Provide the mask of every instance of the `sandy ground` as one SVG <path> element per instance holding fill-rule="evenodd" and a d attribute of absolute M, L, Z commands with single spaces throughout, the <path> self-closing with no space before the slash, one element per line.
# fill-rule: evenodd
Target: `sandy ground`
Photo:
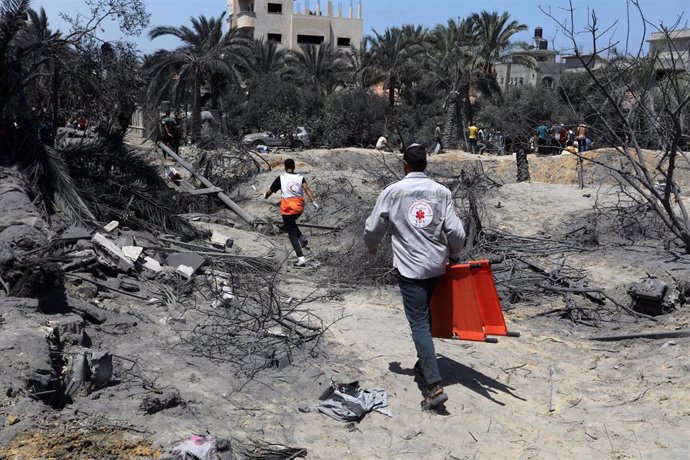
<path fill-rule="evenodd" d="M 421 394 L 412 371 L 415 353 L 396 287 L 352 289 L 337 300 L 311 302 L 306 306 L 330 325 L 317 357 L 298 355 L 286 369 L 266 371 L 248 382 L 227 367 L 187 353 L 179 340 L 193 324 L 193 312 L 186 324 L 160 324 L 161 317 L 181 315 L 185 306 L 150 307 L 118 298 L 105 301 L 103 306 L 119 317 L 91 331 L 97 346 L 139 361 L 142 375 L 163 387 L 176 388 L 189 404 L 146 416 L 137 409 L 145 392 L 134 373 L 117 385 L 79 400 L 53 416 L 67 425 L 80 417 L 95 416 L 141 428 L 155 448 L 167 449 L 191 433 L 261 439 L 308 448 L 308 458 L 474 459 L 503 458 L 538 459 L 566 458 L 637 459 L 686 459 L 690 450 L 690 339 L 595 342 L 586 337 L 613 331 L 582 326 L 538 314 L 561 305 L 559 299 L 513 305 L 505 315 L 510 329 L 521 332 L 520 338 L 503 338 L 496 344 L 436 340 L 441 372 L 450 399 L 439 414 L 420 411 Z M 608 184 L 594 171 L 588 172 L 585 190 L 579 190 L 571 159 L 530 157 L 531 169 L 542 181 L 514 184 L 514 162 L 509 156 L 483 159 L 484 170 L 505 185 L 493 191 L 485 204 L 490 226 L 525 235 L 554 234 L 566 223 L 591 209 L 595 201 L 607 200 Z M 630 247 L 598 247 L 589 252 L 569 256 L 569 264 L 586 268 L 593 283 L 624 293 L 626 285 L 652 273 L 670 281 L 689 278 L 689 256 L 673 257 L 661 248 L 642 245 Z M 340 382 L 358 380 L 362 386 L 387 389 L 392 418 L 374 412 L 352 428 L 317 413 L 318 398 L 330 378 Z M 346 151 L 310 151 L 294 154 L 299 170 L 312 182 L 336 170 L 362 189 L 363 198 L 375 196 L 379 188 L 367 183 L 363 168 L 370 166 L 374 152 L 354 149 Z M 272 183 L 285 155 L 272 158 L 277 171 L 260 174 L 238 189 L 234 196 L 246 210 L 265 220 L 277 217 L 277 200 L 264 200 L 258 195 Z M 338 286 L 323 282 L 321 269 L 312 271 L 290 267 L 280 280 L 281 287 L 297 299 L 314 292 L 338 292 Z M 240 228 L 215 227 L 230 234 L 245 254 L 264 255 L 274 248 L 289 249 L 286 235 L 259 237 Z M 654 321 L 622 321 L 613 332 L 663 330 L 690 327 L 687 307 Z M 10 458 L 35 458 L 16 441 L 35 428 L 21 413 L 22 422 L 5 426 L 1 440 L 14 448 L 3 452 Z M 430 173 L 473 166 L 478 159 L 460 151 L 432 159 Z M 307 230 L 313 248 L 307 257 L 317 261 L 339 242 L 331 233 Z M 316 217 L 310 210 L 303 218 L 326 224 L 338 223 L 338 215 Z M 391 170 L 397 167 L 395 156 L 389 156 Z M 148 458 L 140 452 L 139 457 L 129 452 L 124 458 Z"/>

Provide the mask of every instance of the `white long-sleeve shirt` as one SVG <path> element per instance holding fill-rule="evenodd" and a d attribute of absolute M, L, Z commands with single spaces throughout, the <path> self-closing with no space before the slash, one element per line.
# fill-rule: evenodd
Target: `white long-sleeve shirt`
<path fill-rule="evenodd" d="M 465 232 L 462 223 L 456 214 L 451 193 L 447 188 L 430 179 L 422 172 L 411 172 L 401 180 L 387 187 L 379 196 L 372 212 L 366 223 L 364 234 L 364 241 L 369 250 L 374 250 L 384 237 L 389 225 L 392 229 L 392 242 L 394 257 L 394 266 L 403 277 L 414 279 L 426 279 L 444 275 L 448 257 L 457 258 L 464 246 Z"/>

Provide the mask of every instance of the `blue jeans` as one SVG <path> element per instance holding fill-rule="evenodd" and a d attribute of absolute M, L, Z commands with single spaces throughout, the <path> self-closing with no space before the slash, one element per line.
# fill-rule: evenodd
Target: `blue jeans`
<path fill-rule="evenodd" d="M 429 306 L 433 291 L 440 278 L 420 279 L 410 279 L 398 274 L 398 282 L 402 296 L 405 313 L 411 329 L 413 339 L 426 383 L 430 386 L 440 383 L 441 379 L 436 359 L 436 355 L 431 332 L 431 318 Z"/>

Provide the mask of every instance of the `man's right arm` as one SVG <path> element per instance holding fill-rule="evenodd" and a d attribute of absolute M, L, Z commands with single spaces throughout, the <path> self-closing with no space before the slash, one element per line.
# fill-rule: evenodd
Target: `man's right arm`
<path fill-rule="evenodd" d="M 457 260 L 460 256 L 461 251 L 464 248 L 466 236 L 462 222 L 458 217 L 455 211 L 455 205 L 449 190 L 446 197 L 446 214 L 443 226 L 443 230 L 446 235 L 449 249 L 449 259 Z"/>
<path fill-rule="evenodd" d="M 364 242 L 370 252 L 375 252 L 379 244 L 385 235 L 389 222 L 389 203 L 387 190 L 384 190 L 379 196 L 370 216 L 366 221 L 364 235 Z"/>
<path fill-rule="evenodd" d="M 281 188 L 281 180 L 279 175 L 274 181 L 267 192 L 265 192 L 264 197 L 266 199 L 274 193 L 278 192 Z"/>

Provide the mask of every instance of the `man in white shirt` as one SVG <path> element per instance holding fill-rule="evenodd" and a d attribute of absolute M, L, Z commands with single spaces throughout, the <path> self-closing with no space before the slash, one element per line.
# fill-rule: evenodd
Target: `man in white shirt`
<path fill-rule="evenodd" d="M 295 266 L 302 267 L 306 266 L 306 260 L 303 253 L 302 248 L 308 245 L 307 239 L 301 232 L 297 224 L 297 220 L 303 212 L 305 203 L 304 194 L 306 193 L 312 201 L 315 208 L 319 209 L 313 193 L 304 177 L 295 173 L 295 163 L 293 159 L 286 159 L 284 163 L 286 173 L 276 178 L 269 189 L 264 195 L 266 199 L 274 193 L 281 191 L 281 213 L 283 220 L 285 229 L 298 259 L 295 263 Z"/>
<path fill-rule="evenodd" d="M 386 137 L 382 135 L 378 140 L 376 144 L 376 150 L 382 151 L 386 150 L 390 150 L 390 146 L 389 145 Z"/>
<path fill-rule="evenodd" d="M 398 272 L 398 283 L 401 291 L 406 316 L 410 325 L 419 360 L 415 366 L 415 371 L 422 374 L 427 384 L 428 391 L 422 403 L 423 409 L 431 409 L 448 400 L 442 388 L 431 332 L 429 302 L 439 279 L 445 272 L 448 260 L 458 260 L 465 241 L 465 232 L 462 224 L 455 212 L 454 203 L 450 190 L 427 177 L 424 172 L 427 165 L 425 148 L 418 144 L 411 144 L 403 153 L 403 164 L 406 175 L 403 179 L 389 186 L 381 193 L 371 214 L 366 222 L 364 241 L 370 253 L 374 253 L 390 225 L 394 258 L 394 266 Z"/>

